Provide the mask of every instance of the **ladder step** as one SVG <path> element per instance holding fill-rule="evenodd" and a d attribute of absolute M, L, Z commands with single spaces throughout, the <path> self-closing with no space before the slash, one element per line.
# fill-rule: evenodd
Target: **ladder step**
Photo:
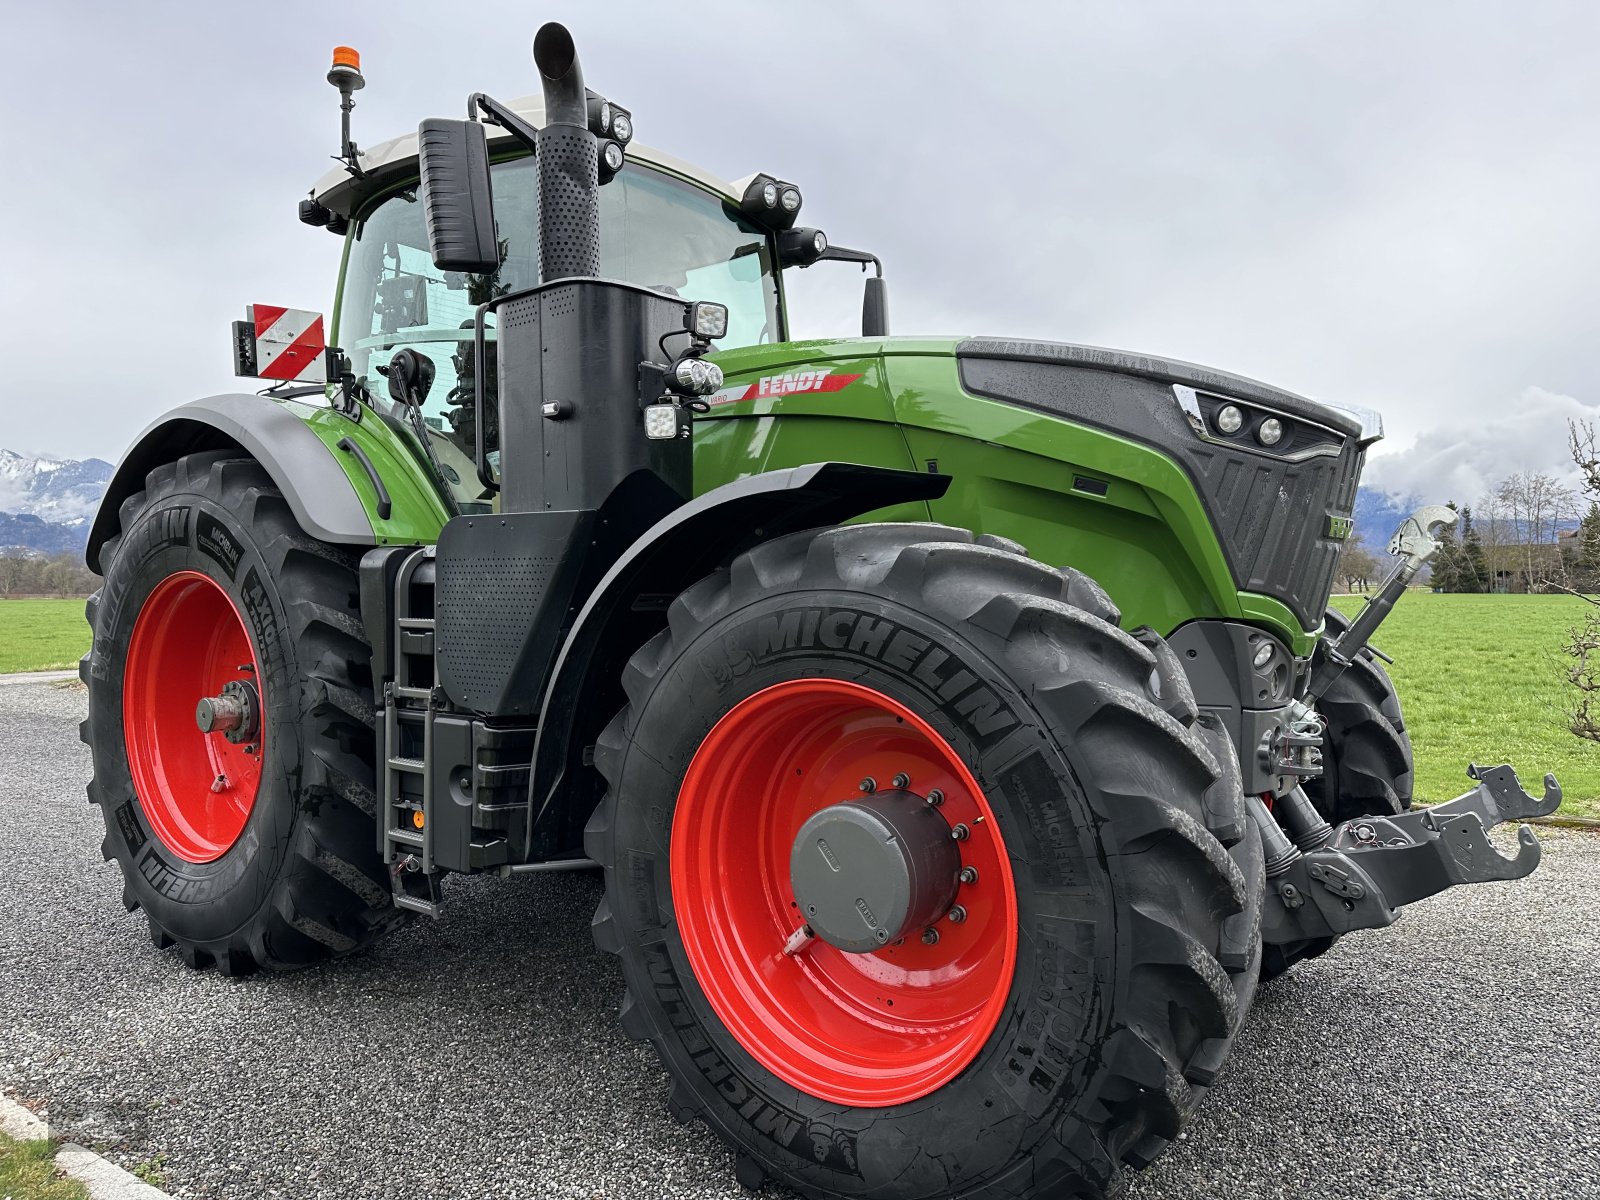
<path fill-rule="evenodd" d="M 395 770 L 420 774 L 424 773 L 426 765 L 422 759 L 403 757 L 392 757 L 388 761 L 390 767 Z"/>
<path fill-rule="evenodd" d="M 402 618 L 398 619 L 397 623 L 400 628 L 407 629 L 420 629 L 431 630 L 435 628 L 435 620 L 431 618 Z"/>
<path fill-rule="evenodd" d="M 392 689 L 392 694 L 397 697 L 414 700 L 427 701 L 431 699 L 431 690 L 427 688 L 420 688 L 395 685 Z"/>
<path fill-rule="evenodd" d="M 422 913 L 435 918 L 439 918 L 441 910 L 439 905 L 430 901 L 399 893 L 393 893 L 394 904 L 398 907 Z"/>
<path fill-rule="evenodd" d="M 388 833 L 390 841 L 420 848 L 424 845 L 424 837 L 422 832 L 416 832 L 398 829 L 390 829 Z"/>

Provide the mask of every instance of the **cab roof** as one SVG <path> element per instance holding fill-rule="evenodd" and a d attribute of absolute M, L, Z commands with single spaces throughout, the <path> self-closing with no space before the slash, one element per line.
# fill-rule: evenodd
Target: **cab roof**
<path fill-rule="evenodd" d="M 414 131 L 361 150 L 358 161 L 366 175 L 358 180 L 343 166 L 332 169 L 319 180 L 313 190 L 313 197 L 330 210 L 345 217 L 353 216 L 369 198 L 417 176 L 418 138 Z M 635 142 L 626 146 L 629 159 L 668 171 L 736 203 L 741 193 L 739 183 L 726 181 L 669 154 Z M 534 127 L 544 125 L 544 108 L 541 96 L 527 96 L 512 101 L 508 107 Z M 509 132 L 496 125 L 484 123 L 492 152 L 518 144 Z"/>

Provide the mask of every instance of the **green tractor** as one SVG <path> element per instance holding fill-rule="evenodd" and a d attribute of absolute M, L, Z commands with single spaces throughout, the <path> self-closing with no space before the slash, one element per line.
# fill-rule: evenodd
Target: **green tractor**
<path fill-rule="evenodd" d="M 343 163 L 300 204 L 301 220 L 340 235 L 345 260 L 329 338 L 316 315 L 259 305 L 233 331 L 238 369 L 277 386 L 190 402 L 155 421 L 124 457 L 92 529 L 88 741 L 105 845 L 156 944 L 225 973 L 302 968 L 357 951 L 416 913 L 438 918 L 452 874 L 604 870 L 594 940 L 622 962 L 621 1026 L 659 1052 L 679 1119 L 699 1118 L 733 1149 L 740 1182 L 777 1181 L 813 1197 L 1105 1197 L 1176 1138 L 1225 1063 L 1261 980 L 1449 885 L 1526 876 L 1540 855 L 1526 826 L 1510 859 L 1490 847 L 1487 827 L 1555 809 L 1559 789 L 1528 796 L 1509 767 L 1473 768 L 1471 792 L 1412 812 L 1411 751 L 1393 690 L 1366 639 L 1428 557 L 1446 509 L 1424 509 L 1394 537 L 1395 573 L 1353 623 L 1324 610 L 1374 423 L 1247 379 L 1167 359 L 1051 342 L 890 338 L 881 269 L 867 276 L 861 339 L 791 341 L 784 294 L 788 272 L 831 261 L 877 266 L 800 223 L 800 188 L 772 175 L 731 184 L 632 142 L 633 114 L 586 88 L 568 31 L 547 24 L 533 43 L 543 102 L 470 97 L 467 115 L 360 152 L 348 133 L 360 62 L 341 47 L 329 77 L 344 97 Z"/>

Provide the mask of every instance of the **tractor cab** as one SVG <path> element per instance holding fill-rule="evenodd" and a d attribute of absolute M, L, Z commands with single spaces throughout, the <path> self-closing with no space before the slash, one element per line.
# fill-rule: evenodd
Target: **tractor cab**
<path fill-rule="evenodd" d="M 485 363 L 475 371 L 474 326 L 479 305 L 539 284 L 537 161 L 506 127 L 487 126 L 499 264 L 491 273 L 443 270 L 434 265 L 420 180 L 418 133 L 403 135 L 363 152 L 346 142 L 345 165 L 326 174 L 301 206 L 301 220 L 348 237 L 330 339 L 343 353 L 350 374 L 375 406 L 395 419 L 403 416 L 389 403 L 388 364 L 407 349 L 425 355 L 434 371 L 418 408 L 433 465 L 463 513 L 493 506 L 493 489 L 482 480 L 474 457 L 480 419 L 490 477 L 499 465 L 495 313 L 485 314 Z M 660 151 L 628 143 L 633 127 L 627 112 L 600 99 L 616 157 L 614 170 L 602 159 L 599 197 L 600 277 L 634 284 L 675 297 L 720 304 L 729 311 L 724 347 L 760 346 L 788 340 L 780 266 L 808 266 L 822 258 L 875 264 L 875 256 L 831 247 L 820 230 L 795 227 L 802 199 L 797 186 L 761 173 L 731 184 Z M 545 125 L 544 100 L 530 95 L 503 107 L 532 130 Z M 880 279 L 874 280 L 877 312 L 871 332 L 886 332 Z"/>

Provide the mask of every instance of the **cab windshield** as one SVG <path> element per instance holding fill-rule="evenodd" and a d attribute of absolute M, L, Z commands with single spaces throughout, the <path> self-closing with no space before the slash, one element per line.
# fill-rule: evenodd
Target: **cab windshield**
<path fill-rule="evenodd" d="M 400 349 L 415 349 L 433 361 L 436 376 L 421 411 L 434 461 L 462 507 L 476 507 L 488 498 L 474 466 L 473 323 L 478 304 L 537 284 L 537 175 L 533 158 L 523 157 L 493 167 L 495 213 L 502 251 L 501 267 L 492 277 L 439 271 L 431 261 L 422 202 L 414 189 L 392 195 L 367 212 L 356 224 L 340 302 L 338 340 L 379 409 L 401 419 L 406 415 L 390 404 L 387 382 L 380 371 Z M 781 337 L 777 288 L 766 234 L 737 217 L 714 195 L 637 163 L 631 163 L 600 191 L 601 275 L 697 300 L 718 301 L 729 309 L 729 330 L 723 347 L 770 343 Z M 486 362 L 485 443 L 492 450 L 497 443 L 494 362 Z"/>

